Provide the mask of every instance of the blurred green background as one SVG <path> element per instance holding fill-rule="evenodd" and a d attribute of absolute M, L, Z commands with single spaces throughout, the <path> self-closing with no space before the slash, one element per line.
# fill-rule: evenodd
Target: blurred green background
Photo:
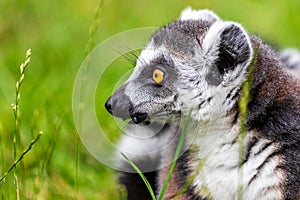
<path fill-rule="evenodd" d="M 19 66 L 24 60 L 25 53 L 28 48 L 32 49 L 32 61 L 27 69 L 24 83 L 21 89 L 20 118 L 21 116 L 20 130 L 21 140 L 17 152 L 19 156 L 23 150 L 40 130 L 44 132 L 40 139 L 17 167 L 17 172 L 19 179 L 21 199 L 119 199 L 122 190 L 116 183 L 116 173 L 93 158 L 78 141 L 77 133 L 74 125 L 72 113 L 72 94 L 73 84 L 77 70 L 84 59 L 86 45 L 89 38 L 89 27 L 93 22 L 96 7 L 100 4 L 98 0 L 43 0 L 0 0 L 0 173 L 3 174 L 13 162 L 13 146 L 14 118 L 11 105 L 15 100 L 15 84 L 19 76 Z M 196 9 L 207 8 L 213 10 L 224 19 L 240 22 L 246 29 L 259 35 L 279 48 L 288 47 L 300 47 L 300 13 L 300 0 L 249 0 L 245 1 L 237 0 L 226 1 L 214 0 L 183 0 L 179 1 L 171 0 L 105 0 L 101 15 L 100 27 L 95 36 L 95 45 L 112 35 L 129 29 L 141 27 L 158 27 L 176 19 L 182 9 L 189 5 Z M 113 90 L 114 83 L 132 66 L 125 62 L 120 62 L 106 72 L 105 77 L 101 80 L 107 89 L 102 93 L 97 94 L 99 101 L 97 105 L 99 121 L 106 126 L 107 130 L 116 131 L 112 119 L 104 110 L 102 104 Z M 5 180 L 0 183 L 0 199 L 16 199 L 14 178 L 11 173 Z"/>

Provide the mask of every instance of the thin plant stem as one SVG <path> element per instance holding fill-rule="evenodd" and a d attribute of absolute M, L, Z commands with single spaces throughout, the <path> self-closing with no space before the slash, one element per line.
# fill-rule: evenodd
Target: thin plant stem
<path fill-rule="evenodd" d="M 97 8 L 96 9 L 93 21 L 89 28 L 89 38 L 85 48 L 85 56 L 89 56 L 88 55 L 94 47 L 95 35 L 97 31 L 100 26 L 102 12 L 103 8 L 104 0 L 100 0 Z"/>
<path fill-rule="evenodd" d="M 16 83 L 16 92 L 15 103 L 11 105 L 13 110 L 15 122 L 15 128 L 13 136 L 13 150 L 14 160 L 18 159 L 17 158 L 17 137 L 19 141 L 20 140 L 19 119 L 19 111 L 20 99 L 21 93 L 20 92 L 21 86 L 25 78 L 25 70 L 29 64 L 30 63 L 31 53 L 31 49 L 28 49 L 26 53 L 25 61 L 20 65 L 20 75 L 19 79 Z M 20 198 L 19 183 L 17 173 L 14 164 L 14 175 L 15 179 L 16 191 L 17 199 L 19 200 Z"/>
<path fill-rule="evenodd" d="M 189 122 L 192 111 L 192 108 L 189 112 L 189 113 L 184 124 L 183 130 L 180 136 L 180 138 L 175 152 L 172 164 L 168 173 L 167 177 L 165 181 L 162 189 L 159 195 L 158 200 L 162 200 L 163 197 L 166 190 L 171 177 L 172 173 L 174 169 L 178 158 L 183 146 L 187 129 Z"/>
<path fill-rule="evenodd" d="M 18 177 L 16 173 L 14 173 L 14 175 L 16 186 L 16 194 L 17 200 L 20 200 L 20 195 L 19 182 Z"/>
<path fill-rule="evenodd" d="M 18 158 L 15 160 L 8 170 L 4 173 L 0 179 L 0 182 L 2 182 L 7 176 L 17 165 L 24 157 L 31 149 L 35 143 L 39 140 L 40 137 L 43 133 L 41 130 L 38 134 L 31 142 Z"/>
<path fill-rule="evenodd" d="M 153 190 L 150 184 L 139 168 L 124 154 L 121 151 L 121 154 L 134 169 L 140 176 L 145 184 L 152 198 L 152 200 L 156 200 L 154 191 Z"/>

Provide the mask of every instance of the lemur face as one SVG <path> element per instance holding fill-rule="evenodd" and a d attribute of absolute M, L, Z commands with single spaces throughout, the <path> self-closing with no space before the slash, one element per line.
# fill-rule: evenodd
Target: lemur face
<path fill-rule="evenodd" d="M 148 122 L 157 119 L 166 119 L 168 120 L 176 118 L 181 114 L 185 117 L 192 108 L 192 117 L 196 120 L 206 120 L 229 110 L 237 100 L 239 89 L 245 77 L 245 71 L 251 60 L 252 56 L 252 49 L 249 37 L 242 27 L 238 24 L 231 22 L 226 22 L 221 20 L 213 13 L 207 10 L 197 11 L 187 9 L 182 12 L 180 19 L 157 31 L 151 39 L 149 44 L 142 52 L 138 59 L 134 72 L 124 85 L 113 94 L 107 101 L 105 105 L 108 111 L 112 114 L 125 120 L 131 118 L 134 123 Z"/>
<path fill-rule="evenodd" d="M 137 65 L 132 75 L 107 101 L 105 105 L 108 111 L 112 114 L 123 119 L 123 120 L 131 118 L 134 123 L 139 123 L 143 122 L 147 124 L 151 121 L 162 119 L 172 118 L 180 116 L 180 109 L 178 108 L 177 101 L 178 94 L 176 87 L 177 81 L 179 76 L 176 70 L 175 70 L 173 61 L 169 59 L 161 54 L 156 55 L 150 60 L 146 60 L 141 56 L 147 57 L 157 52 L 154 49 L 150 48 L 143 51 L 137 63 Z"/>

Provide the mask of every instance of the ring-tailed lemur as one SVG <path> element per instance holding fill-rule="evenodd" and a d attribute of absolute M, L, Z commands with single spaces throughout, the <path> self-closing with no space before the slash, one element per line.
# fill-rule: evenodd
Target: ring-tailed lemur
<path fill-rule="evenodd" d="M 280 60 L 278 54 L 256 36 L 247 33 L 239 23 L 221 20 L 214 12 L 206 10 L 197 11 L 187 8 L 182 12 L 180 19 L 158 30 L 151 39 L 148 45 L 141 53 L 131 77 L 107 100 L 105 106 L 110 113 L 125 120 L 131 118 L 134 123 L 147 125 L 144 130 L 151 132 L 153 124 L 160 124 L 161 119 L 167 121 L 158 135 L 143 141 L 125 135 L 121 142 L 122 146 L 138 153 L 149 152 L 165 145 L 167 148 L 154 155 L 140 154 L 128 156 L 145 172 L 148 165 L 155 166 L 157 171 L 144 173 L 158 194 L 161 190 L 177 145 L 168 145 L 168 141 L 180 130 L 178 117 L 186 118 L 191 110 L 185 145 L 185 151 L 177 161 L 166 191 L 164 199 L 172 199 L 177 196 L 181 199 L 242 199 L 300 199 L 300 82 L 284 71 L 285 59 Z M 150 195 L 138 174 L 121 173 L 120 182 L 125 185 L 128 191 L 128 199 L 150 199 Z M 246 81 L 250 84 L 248 89 L 250 96 L 246 111 L 246 134 L 241 141 L 241 123 L 243 115 L 239 107 L 243 92 L 242 88 Z M 120 164 L 126 166 L 126 161 L 122 160 Z"/>

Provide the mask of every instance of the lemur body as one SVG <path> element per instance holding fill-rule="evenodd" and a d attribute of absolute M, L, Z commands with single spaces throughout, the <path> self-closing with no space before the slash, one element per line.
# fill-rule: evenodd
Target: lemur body
<path fill-rule="evenodd" d="M 131 118 L 133 122 L 149 124 L 150 119 L 155 124 L 162 120 L 168 121 L 157 136 L 144 140 L 140 140 L 126 136 L 122 139 L 122 147 L 130 146 L 132 154 L 128 156 L 142 169 L 149 171 L 147 167 L 150 162 L 157 171 L 146 173 L 157 193 L 159 193 L 166 178 L 177 144 L 179 128 L 178 117 L 186 118 L 192 109 L 185 146 L 185 150 L 177 162 L 166 192 L 164 199 L 173 199 L 184 188 L 180 199 L 236 199 L 241 197 L 245 199 L 300 199 L 300 81 L 291 76 L 284 70 L 285 64 L 279 60 L 277 54 L 257 37 L 249 34 L 237 23 L 223 21 L 213 13 L 207 10 L 197 11 L 186 9 L 178 20 L 162 28 L 155 33 L 147 46 L 140 55 L 135 69 L 132 75 L 128 80 L 106 103 L 106 108 L 113 114 L 124 119 Z M 143 194 L 146 200 L 147 192 L 137 174 L 123 173 L 119 181 L 126 186 L 129 193 L 128 199 L 140 199 Z M 239 102 L 242 97 L 242 87 L 247 79 L 249 84 L 250 101 L 247 105 L 246 126 L 246 132 L 245 139 L 241 138 L 241 112 L 239 108 Z M 152 152 L 151 156 L 133 154 L 136 152 Z M 152 127 L 148 125 L 145 129 L 151 131 Z M 126 166 L 126 162 L 121 160 L 120 164 Z M 173 139 L 174 143 L 168 144 Z M 188 177 L 193 177 L 191 182 Z"/>

